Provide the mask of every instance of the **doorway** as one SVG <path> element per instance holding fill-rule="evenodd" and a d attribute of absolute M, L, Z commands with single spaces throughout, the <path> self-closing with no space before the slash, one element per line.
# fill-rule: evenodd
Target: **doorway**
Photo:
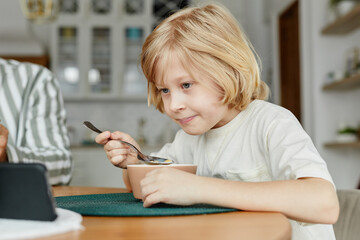
<path fill-rule="evenodd" d="M 287 8 L 284 11 L 279 17 L 279 38 L 280 60 L 280 89 L 281 98 L 280 96 L 281 105 L 291 111 L 301 123 L 301 100 L 300 77 L 300 65 L 299 42 L 299 1 L 296 0 Z"/>

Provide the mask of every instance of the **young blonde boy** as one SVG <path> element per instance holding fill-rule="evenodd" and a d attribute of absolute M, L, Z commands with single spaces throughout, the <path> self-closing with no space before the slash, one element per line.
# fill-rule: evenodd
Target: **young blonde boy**
<path fill-rule="evenodd" d="M 268 88 L 259 76 L 259 69 L 254 50 L 234 18 L 225 8 L 214 3 L 203 7 L 196 7 L 182 10 L 165 19 L 147 38 L 144 44 L 141 59 L 142 69 L 148 81 L 148 101 L 161 112 L 166 114 L 181 127 L 172 143 L 167 144 L 155 155 L 173 160 L 177 163 L 194 163 L 199 166 L 196 175 L 172 169 L 162 169 L 151 171 L 141 183 L 144 206 L 147 207 L 160 202 L 183 205 L 202 203 L 254 211 L 274 211 L 283 213 L 289 218 L 293 228 L 293 239 L 336 239 L 331 224 L 336 222 L 339 212 L 339 208 L 335 188 L 325 162 L 318 153 L 311 140 L 292 113 L 283 108 L 265 101 L 268 95 Z M 122 132 L 105 132 L 97 136 L 96 141 L 103 145 L 109 159 L 114 165 L 123 168 L 130 164 L 138 163 L 136 156 L 128 147 L 120 143 L 117 139 L 128 141 L 139 147 L 132 137 Z"/>

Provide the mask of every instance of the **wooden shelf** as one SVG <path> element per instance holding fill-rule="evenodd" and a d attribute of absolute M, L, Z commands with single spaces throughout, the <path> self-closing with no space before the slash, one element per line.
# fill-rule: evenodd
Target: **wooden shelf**
<path fill-rule="evenodd" d="M 333 22 L 322 29 L 322 34 L 327 35 L 343 35 L 348 33 L 360 27 L 360 4 L 359 4 L 353 8 L 350 12 L 345 15 L 340 17 Z"/>
<path fill-rule="evenodd" d="M 47 68 L 49 67 L 49 58 L 47 55 L 35 56 L 11 56 L 7 55 L 5 56 L 1 56 L 1 58 L 8 59 L 10 59 L 15 60 L 21 62 L 28 62 L 41 65 Z"/>
<path fill-rule="evenodd" d="M 324 146 L 330 148 L 360 148 L 360 141 L 356 141 L 358 142 L 343 142 L 345 143 L 339 142 L 333 142 L 325 143 Z"/>
<path fill-rule="evenodd" d="M 343 90 L 356 88 L 360 87 L 360 74 L 356 74 L 348 78 L 346 78 L 342 80 L 327 84 L 323 86 L 323 90 Z"/>

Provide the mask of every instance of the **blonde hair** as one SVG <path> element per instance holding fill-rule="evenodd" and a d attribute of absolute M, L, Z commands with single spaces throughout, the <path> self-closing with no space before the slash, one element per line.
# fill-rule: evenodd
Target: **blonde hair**
<path fill-rule="evenodd" d="M 159 24 L 147 38 L 143 46 L 140 60 L 143 72 L 148 81 L 148 105 L 153 104 L 160 112 L 164 112 L 164 108 L 160 93 L 156 89 L 155 80 L 163 81 L 164 75 L 166 71 L 167 63 L 171 58 L 172 54 L 175 54 L 192 77 L 195 77 L 199 72 L 204 76 L 214 81 L 217 90 L 221 92 L 222 96 L 222 103 L 239 110 L 245 109 L 252 100 L 257 99 L 263 100 L 268 98 L 269 91 L 266 83 L 260 80 L 259 66 L 257 62 L 257 55 L 251 44 L 241 30 L 239 25 L 235 19 L 227 9 L 216 4 L 210 4 L 203 7 L 195 7 L 183 9 L 172 15 Z"/>

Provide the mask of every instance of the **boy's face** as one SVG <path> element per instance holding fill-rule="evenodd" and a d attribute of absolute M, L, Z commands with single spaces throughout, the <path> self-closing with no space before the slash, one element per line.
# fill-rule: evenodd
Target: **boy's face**
<path fill-rule="evenodd" d="M 204 84 L 215 84 L 209 79 L 203 79 L 202 83 L 199 82 L 192 78 L 190 74 L 184 69 L 177 57 L 173 57 L 171 61 L 166 64 L 168 64 L 163 83 L 159 81 L 156 82 L 156 86 L 161 95 L 164 106 L 165 113 L 183 129 L 187 133 L 193 135 L 199 135 L 204 133 L 213 128 L 221 127 L 233 119 L 240 111 L 233 109 L 229 109 L 227 105 L 223 105 L 221 102 L 222 95 L 212 87 L 205 86 Z"/>

